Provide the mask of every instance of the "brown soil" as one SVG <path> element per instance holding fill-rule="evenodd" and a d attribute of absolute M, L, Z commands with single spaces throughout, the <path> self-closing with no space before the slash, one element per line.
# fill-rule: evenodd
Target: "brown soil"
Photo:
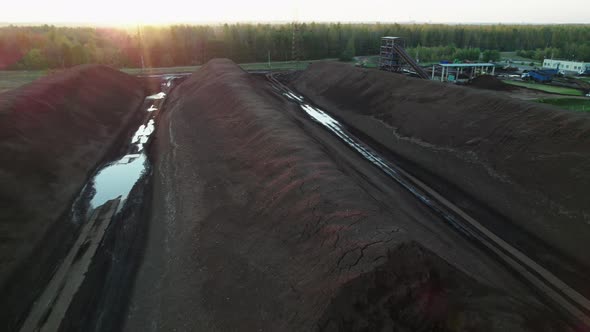
<path fill-rule="evenodd" d="M 366 70 L 335 63 L 318 63 L 312 65 L 294 82 L 294 86 L 320 106 L 335 113 L 351 126 L 367 134 L 403 158 L 453 185 L 508 219 L 513 224 L 534 235 L 557 250 L 590 267 L 590 257 L 587 253 L 587 242 L 590 237 L 590 207 L 587 196 L 590 179 L 590 115 L 565 111 L 509 98 L 493 92 L 480 91 L 371 70 Z"/>
<path fill-rule="evenodd" d="M 126 133 L 129 122 L 142 102 L 145 92 L 139 80 L 109 67 L 94 65 L 78 66 L 46 77 L 17 89 L 0 94 L 0 154 L 4 161 L 0 166 L 0 226 L 2 237 L 0 248 L 0 293 L 2 312 L 0 318 L 6 330 L 11 330 L 26 309 L 27 303 L 34 298 L 36 289 L 48 277 L 47 272 L 59 256 L 58 249 L 71 238 L 77 226 L 66 219 L 72 202 L 90 175 L 111 149 L 118 138 Z"/>
<path fill-rule="evenodd" d="M 489 75 L 484 75 L 474 78 L 469 84 L 469 86 L 481 89 L 493 90 L 498 91 L 513 91 L 516 87 L 503 83 L 502 81 L 493 76 Z"/>
<path fill-rule="evenodd" d="M 386 261 L 372 271 L 361 275 L 343 285 L 324 313 L 318 324 L 320 331 L 485 331 L 503 330 L 508 331 L 520 330 L 525 326 L 533 331 L 540 330 L 560 329 L 559 324 L 548 326 L 522 316 L 523 312 L 529 311 L 525 304 L 514 298 L 508 298 L 496 290 L 482 285 L 447 263 L 430 251 L 415 243 L 401 245 L 388 253 Z M 541 315 L 528 312 L 528 316 Z"/>
<path fill-rule="evenodd" d="M 511 276 L 482 271 L 493 270 L 496 265 L 468 244 L 464 252 L 454 232 L 439 232 L 428 211 L 413 208 L 418 203 L 402 190 L 401 194 L 385 195 L 393 186 L 382 187 L 381 174 L 334 138 L 311 122 L 299 117 L 297 107 L 275 93 L 264 80 L 249 75 L 229 60 L 213 60 L 176 88 L 169 97 L 166 111 L 160 118 L 153 147 L 154 163 L 154 195 L 145 255 L 138 272 L 124 331 L 164 330 L 245 331 L 305 331 L 341 328 L 331 323 L 353 311 L 354 331 L 368 330 L 363 322 L 381 320 L 372 316 L 374 311 L 357 309 L 356 300 L 364 290 L 374 295 L 365 307 L 380 307 L 380 299 L 390 299 L 404 318 L 382 319 L 402 331 L 427 331 L 420 326 L 442 326 L 454 331 L 526 331 L 561 331 L 548 321 L 560 321 L 515 284 Z M 472 259 L 463 265 L 474 277 L 452 267 L 428 250 L 415 244 L 397 247 L 417 237 L 441 254 L 448 254 L 456 260 Z M 364 282 L 384 270 L 400 274 L 389 281 L 376 281 L 374 288 L 367 290 Z M 432 305 L 428 303 L 428 290 L 436 291 Z M 450 301 L 454 304 L 441 310 L 442 301 Z"/>

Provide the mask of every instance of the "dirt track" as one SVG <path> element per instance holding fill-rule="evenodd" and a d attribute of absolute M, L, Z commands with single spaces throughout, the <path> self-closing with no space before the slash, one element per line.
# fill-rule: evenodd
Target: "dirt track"
<path fill-rule="evenodd" d="M 590 256 L 586 255 L 587 241 L 590 235 L 590 213 L 586 195 L 590 177 L 590 117 L 586 114 L 569 112 L 511 99 L 486 91 L 477 91 L 368 70 L 353 68 L 334 63 L 319 63 L 313 65 L 294 82 L 296 88 L 321 106 L 335 113 L 350 125 L 366 133 L 398 155 L 462 191 L 510 221 L 511 225 L 521 229 L 587 267 L 590 266 Z"/>
<path fill-rule="evenodd" d="M 138 273 L 125 327 L 129 331 L 183 330 L 246 331 L 372 330 L 389 326 L 411 330 L 422 329 L 496 331 L 567 331 L 559 319 L 533 298 L 530 292 L 493 260 L 441 223 L 412 197 L 329 134 L 303 117 L 297 107 L 274 92 L 264 79 L 250 76 L 228 60 L 214 60 L 174 90 L 156 133 L 152 213 L 144 258 Z"/>
<path fill-rule="evenodd" d="M 0 165 L 0 223 L 2 238 L 0 253 L 0 299 L 2 330 L 12 330 L 52 271 L 57 260 L 62 256 L 79 225 L 70 222 L 68 217 L 72 203 L 89 176 L 108 154 L 118 147 L 114 146 L 121 136 L 127 135 L 127 126 L 133 118 L 145 95 L 145 89 L 137 79 L 106 66 L 89 65 L 76 67 L 44 78 L 23 87 L 0 94 L 0 153 L 4 162 Z"/>

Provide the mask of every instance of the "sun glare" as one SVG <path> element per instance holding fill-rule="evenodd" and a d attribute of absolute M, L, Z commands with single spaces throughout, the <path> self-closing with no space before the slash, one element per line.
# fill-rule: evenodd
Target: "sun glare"
<path fill-rule="evenodd" d="M 435 22 L 492 23 L 496 22 L 521 23 L 588 23 L 589 16 L 578 9 L 586 7 L 586 0 L 562 0 L 559 11 L 555 11 L 549 0 L 532 0 L 528 1 L 498 0 L 491 7 L 481 10 L 481 1 L 451 0 L 444 2 L 437 0 L 426 0 L 406 3 L 384 2 L 377 0 L 365 0 L 362 5 L 351 2 L 335 0 L 291 0 L 283 1 L 261 0 L 244 1 L 238 0 L 208 1 L 171 0 L 165 1 L 105 0 L 101 1 L 69 0 L 22 0 L 18 1 L 5 1 L 0 7 L 0 23 L 71 23 L 125 25 L 145 24 L 158 25 L 172 23 L 253 22 L 257 21 L 272 22 L 300 20 L 300 21 L 383 22 Z M 526 17 L 520 14 L 527 11 Z"/>

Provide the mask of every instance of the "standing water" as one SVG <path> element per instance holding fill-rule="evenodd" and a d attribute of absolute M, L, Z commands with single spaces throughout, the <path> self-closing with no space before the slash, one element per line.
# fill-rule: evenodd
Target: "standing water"
<path fill-rule="evenodd" d="M 130 142 L 127 153 L 118 160 L 107 165 L 102 168 L 91 181 L 92 187 L 95 193 L 90 202 L 91 209 L 98 207 L 110 200 L 120 197 L 121 201 L 119 209 L 123 207 L 123 203 L 133 187 L 145 172 L 147 168 L 147 157 L 145 153 L 144 148 L 155 129 L 155 119 L 159 111 L 163 104 L 167 94 L 171 88 L 175 76 L 167 76 L 161 84 L 161 92 L 150 96 L 146 97 L 143 107 L 146 111 L 146 115 L 143 122 L 136 131 Z"/>
<path fill-rule="evenodd" d="M 161 92 L 150 96 L 146 97 L 142 107 L 145 113 L 142 123 L 126 144 L 126 152 L 121 158 L 102 167 L 87 184 L 72 209 L 74 222 L 81 221 L 80 230 L 75 242 L 54 272 L 51 279 L 38 297 L 19 331 L 53 331 L 58 330 L 80 288 L 85 280 L 92 262 L 99 248 L 113 218 L 124 206 L 127 198 L 135 184 L 139 181 L 149 168 L 145 147 L 155 129 L 156 118 L 164 103 L 165 97 L 172 87 L 172 82 L 178 76 L 164 76 L 161 85 Z M 77 216 L 78 212 L 84 216 Z M 87 213 L 81 212 L 87 209 Z"/>

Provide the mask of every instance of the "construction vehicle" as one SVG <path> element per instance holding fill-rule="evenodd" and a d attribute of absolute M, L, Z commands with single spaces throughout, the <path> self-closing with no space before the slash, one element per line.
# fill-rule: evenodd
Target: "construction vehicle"
<path fill-rule="evenodd" d="M 535 81 L 539 83 L 548 83 L 552 81 L 554 75 L 558 73 L 553 70 L 533 70 L 523 74 L 521 77 L 525 80 L 531 80 Z"/>
<path fill-rule="evenodd" d="M 548 83 L 552 81 L 554 76 L 559 74 L 559 65 L 558 63 L 557 68 L 553 69 L 542 69 L 532 70 L 522 75 L 521 78 L 525 80 L 533 80 L 540 83 Z"/>

